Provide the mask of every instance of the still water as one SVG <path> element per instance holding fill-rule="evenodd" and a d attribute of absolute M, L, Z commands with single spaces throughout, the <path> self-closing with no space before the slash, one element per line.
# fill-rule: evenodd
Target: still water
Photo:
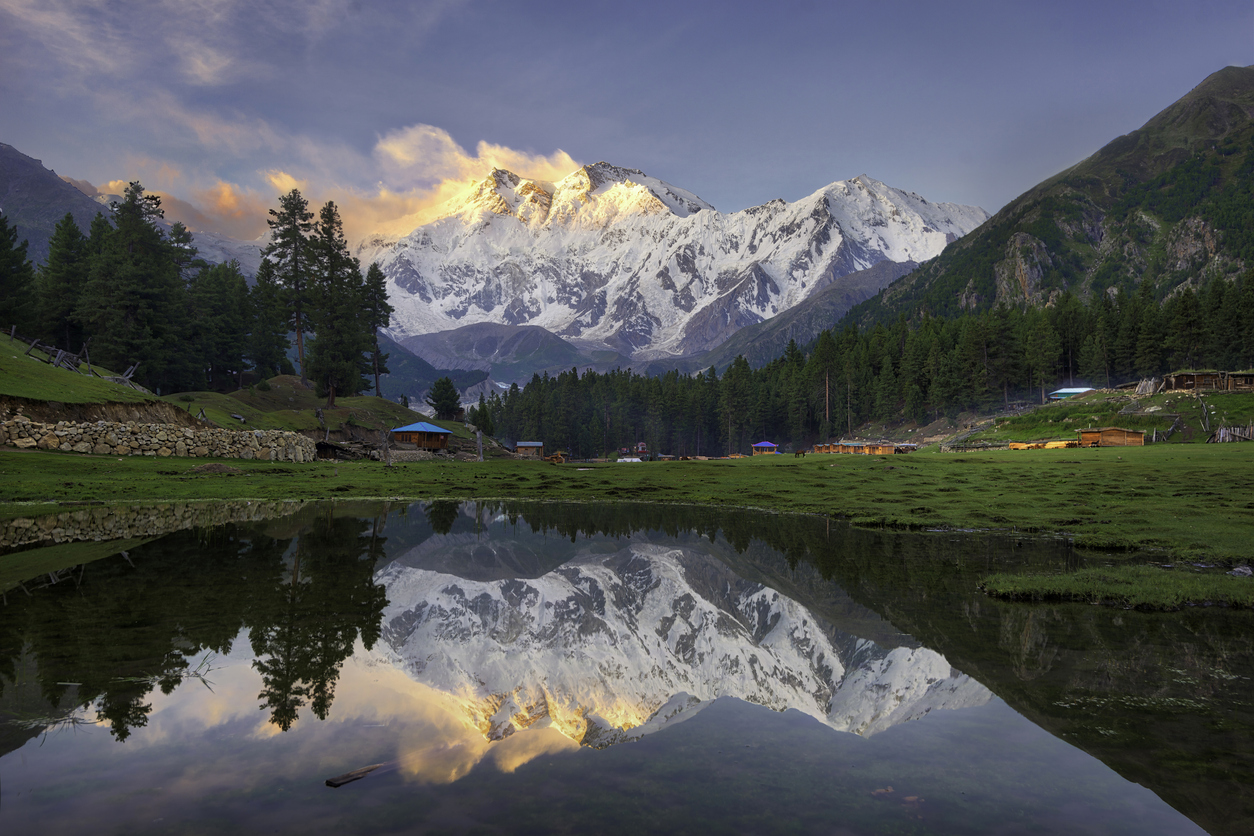
<path fill-rule="evenodd" d="M 822 520 L 674 507 L 447 502 L 426 504 L 262 504 L 89 509 L 0 525 L 0 702 L 0 833 L 424 833 L 1247 833 L 1251 822 L 1253 622 L 1249 613 L 1213 610 L 1154 615 L 1096 607 L 1003 604 L 984 598 L 975 584 L 992 565 L 1050 571 L 1101 557 L 1076 555 L 1064 543 L 991 536 L 860 531 Z"/>

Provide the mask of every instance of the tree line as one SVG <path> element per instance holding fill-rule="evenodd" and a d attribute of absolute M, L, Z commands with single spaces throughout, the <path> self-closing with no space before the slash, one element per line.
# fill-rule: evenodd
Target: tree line
<path fill-rule="evenodd" d="M 651 451 L 679 455 L 722 455 L 748 452 L 751 444 L 761 439 L 796 448 L 854 433 L 867 422 L 953 420 L 964 410 L 990 411 L 1024 401 L 1043 402 L 1049 390 L 1060 385 L 1106 387 L 1175 370 L 1209 368 L 1236 370 L 1254 368 L 1254 270 L 1233 281 L 1216 278 L 1197 292 L 1189 287 L 1160 302 L 1147 282 L 1135 293 L 1098 294 L 1087 302 L 1065 291 L 1046 308 L 1000 308 L 946 318 L 923 315 L 860 331 L 854 326 L 824 332 L 804 351 L 792 341 L 782 356 L 755 371 L 739 356 L 721 376 L 714 367 L 692 377 L 673 371 L 655 378 L 624 370 L 536 375 L 525 387 L 512 386 L 504 396 L 494 394 L 480 404 L 501 438 L 544 441 L 549 449 L 563 448 L 578 457 L 592 457 L 644 441 Z"/>
<path fill-rule="evenodd" d="M 134 379 L 157 393 L 205 389 L 229 390 L 243 386 L 245 378 L 259 379 L 298 371 L 287 357 L 294 332 L 299 370 L 333 406 L 337 395 L 354 395 L 370 387 L 366 376 L 373 375 L 377 395 L 380 375 L 388 371 L 376 337 L 391 315 L 382 270 L 373 263 L 363 275 L 359 261 L 350 254 L 337 208 L 332 201 L 323 206 L 316 219 L 298 190 L 289 192 L 270 213 L 271 239 L 251 288 L 237 261 L 211 266 L 198 256 L 192 233 L 180 222 L 163 229 L 160 196 L 146 194 L 141 183 L 131 182 L 121 201 L 112 203 L 111 219 L 99 212 L 85 234 L 69 213 L 56 225 L 46 262 L 37 269 L 26 259 L 26 244 L 0 214 L 0 325 L 17 326 L 22 335 L 76 353 L 87 344 L 92 362 L 119 372 L 137 363 Z"/>

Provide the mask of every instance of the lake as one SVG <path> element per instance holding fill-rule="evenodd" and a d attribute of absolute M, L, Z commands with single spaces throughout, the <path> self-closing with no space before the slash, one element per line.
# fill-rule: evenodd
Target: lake
<path fill-rule="evenodd" d="M 1249 833 L 1254 825 L 1253 620 L 1250 612 L 1208 608 L 1154 614 L 1085 605 L 1029 605 L 994 601 L 977 590 L 978 578 L 992 570 L 1056 571 L 1102 561 L 1061 541 L 990 533 L 872 531 L 822 519 L 673 506 L 493 502 L 353 503 L 90 506 L 0 523 L 0 827 L 5 833 L 990 833 Z"/>

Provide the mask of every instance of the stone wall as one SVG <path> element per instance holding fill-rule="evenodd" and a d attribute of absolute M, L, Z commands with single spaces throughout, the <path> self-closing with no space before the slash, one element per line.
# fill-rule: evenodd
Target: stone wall
<path fill-rule="evenodd" d="M 89 423 L 61 422 L 50 424 L 36 422 L 20 416 L 0 422 L 0 445 L 103 455 L 139 455 L 165 457 L 212 457 L 297 462 L 315 461 L 316 446 L 313 440 L 294 432 L 271 430 L 239 431 L 214 428 L 195 429 L 165 424 L 96 421 Z"/>
<path fill-rule="evenodd" d="M 8 550 L 39 545 L 154 537 L 192 528 L 208 528 L 230 523 L 265 521 L 295 514 L 311 504 L 303 501 L 261 502 L 165 503 L 128 506 L 91 506 L 35 517 L 24 517 L 0 522 L 0 555 Z"/>

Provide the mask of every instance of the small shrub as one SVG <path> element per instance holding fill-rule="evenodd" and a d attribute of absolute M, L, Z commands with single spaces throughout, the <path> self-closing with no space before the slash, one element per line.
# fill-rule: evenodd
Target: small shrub
<path fill-rule="evenodd" d="M 178 399 L 183 402 L 190 402 L 194 401 L 194 396 L 190 394 L 183 394 L 178 396 Z"/>
<path fill-rule="evenodd" d="M 268 380 L 262 380 L 257 383 L 255 388 L 259 391 L 263 392 L 267 392 L 271 391 L 272 387 Z"/>

